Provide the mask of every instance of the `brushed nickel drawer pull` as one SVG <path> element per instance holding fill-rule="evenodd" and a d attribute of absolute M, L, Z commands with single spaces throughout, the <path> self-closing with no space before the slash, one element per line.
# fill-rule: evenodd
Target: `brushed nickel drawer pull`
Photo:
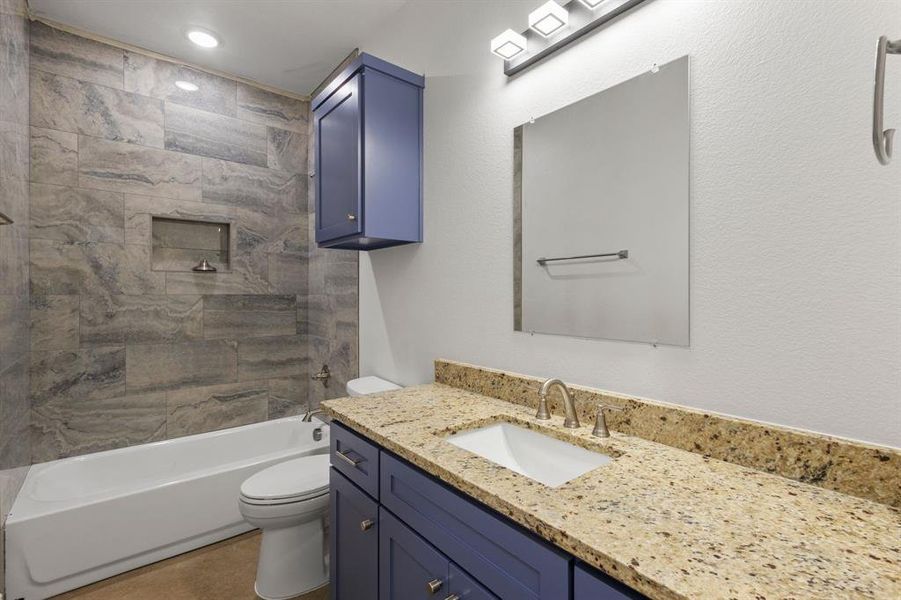
<path fill-rule="evenodd" d="M 451 594 L 444 599 L 447 600 L 460 600 L 460 596 L 459 596 L 456 594 Z"/>
<path fill-rule="evenodd" d="M 373 526 L 374 524 L 374 520 L 370 519 L 364 519 L 360 524 L 361 531 L 365 532 L 366 531 L 370 530 Z"/>
<path fill-rule="evenodd" d="M 352 458 L 343 452 L 336 450 L 336 455 L 345 461 L 352 466 L 356 468 L 363 459 L 358 459 Z"/>
<path fill-rule="evenodd" d="M 433 579 L 427 583 L 427 589 L 432 595 L 439 591 L 443 584 L 443 582 L 439 579 Z"/>

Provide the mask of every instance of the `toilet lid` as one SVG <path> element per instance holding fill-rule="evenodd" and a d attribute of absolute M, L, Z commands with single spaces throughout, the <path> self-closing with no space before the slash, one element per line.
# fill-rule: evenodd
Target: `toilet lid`
<path fill-rule="evenodd" d="M 297 500 L 322 495 L 328 491 L 330 458 L 326 453 L 294 459 L 266 468 L 245 480 L 240 489 L 242 496 L 255 500 Z"/>

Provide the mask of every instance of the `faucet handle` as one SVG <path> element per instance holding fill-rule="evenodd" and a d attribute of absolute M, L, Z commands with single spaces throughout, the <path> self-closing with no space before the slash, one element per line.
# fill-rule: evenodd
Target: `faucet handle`
<path fill-rule="evenodd" d="M 609 438 L 610 434 L 608 427 L 607 427 L 605 410 L 611 410 L 621 412 L 624 410 L 622 407 L 600 403 L 597 406 L 597 412 L 595 424 L 592 433 L 595 437 Z"/>

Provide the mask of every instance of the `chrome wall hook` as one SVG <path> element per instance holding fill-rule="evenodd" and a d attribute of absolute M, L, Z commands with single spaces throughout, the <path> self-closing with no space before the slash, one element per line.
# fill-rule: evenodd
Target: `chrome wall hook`
<path fill-rule="evenodd" d="M 887 54 L 901 54 L 901 40 L 890 41 L 886 36 L 881 36 L 878 41 L 876 56 L 874 84 L 873 135 L 874 148 L 877 158 L 881 164 L 887 165 L 891 162 L 893 151 L 893 141 L 895 129 L 884 129 L 884 99 L 885 77 L 885 62 Z"/>

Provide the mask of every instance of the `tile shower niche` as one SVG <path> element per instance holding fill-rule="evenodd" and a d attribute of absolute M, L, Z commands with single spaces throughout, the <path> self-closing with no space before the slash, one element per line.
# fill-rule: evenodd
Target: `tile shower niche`
<path fill-rule="evenodd" d="M 226 222 L 211 222 L 152 217 L 152 270 L 157 271 L 184 272 L 193 271 L 204 259 L 219 272 L 229 271 L 231 252 L 231 224 Z"/>

